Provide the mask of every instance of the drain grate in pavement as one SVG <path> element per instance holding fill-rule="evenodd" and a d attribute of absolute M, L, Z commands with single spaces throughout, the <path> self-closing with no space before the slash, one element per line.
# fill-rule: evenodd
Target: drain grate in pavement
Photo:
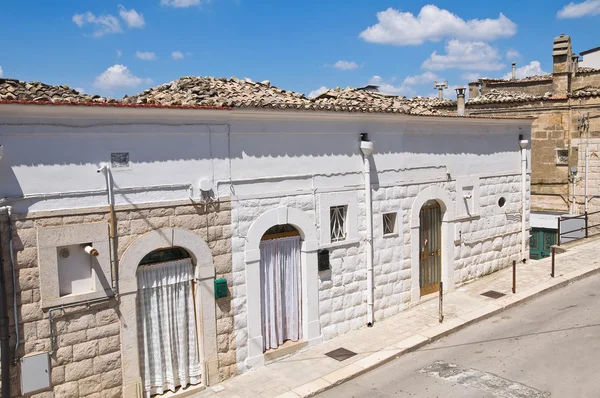
<path fill-rule="evenodd" d="M 504 296 L 506 294 L 491 290 L 480 294 L 483 296 L 485 296 L 493 299 L 497 299 Z"/>
<path fill-rule="evenodd" d="M 327 353 L 325 353 L 325 355 L 334 359 L 338 361 L 343 361 L 352 357 L 353 356 L 357 355 L 357 354 L 351 351 L 344 348 L 340 348 Z"/>

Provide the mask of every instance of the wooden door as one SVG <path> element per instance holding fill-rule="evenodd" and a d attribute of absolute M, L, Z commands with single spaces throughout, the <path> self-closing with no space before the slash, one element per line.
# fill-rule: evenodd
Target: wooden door
<path fill-rule="evenodd" d="M 441 217 L 442 217 L 440 205 L 437 201 L 432 200 L 425 203 L 420 211 L 420 292 L 421 296 L 435 292 L 439 290 L 439 284 L 441 280 Z"/>

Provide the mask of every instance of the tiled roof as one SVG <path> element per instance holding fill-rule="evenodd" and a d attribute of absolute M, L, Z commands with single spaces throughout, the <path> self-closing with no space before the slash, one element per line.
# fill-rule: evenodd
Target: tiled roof
<path fill-rule="evenodd" d="M 596 86 L 587 86 L 574 90 L 570 97 L 584 97 L 599 96 L 600 94 L 600 87 Z"/>
<path fill-rule="evenodd" d="M 552 74 L 545 74 L 543 75 L 535 75 L 526 77 L 519 79 L 514 80 L 510 79 L 486 78 L 482 78 L 478 79 L 478 82 L 484 82 L 490 84 L 495 84 L 518 83 L 524 83 L 553 80 Z"/>
<path fill-rule="evenodd" d="M 13 101 L 28 101 L 51 102 L 83 103 L 92 102 L 98 102 L 102 103 L 111 102 L 117 102 L 114 99 L 106 98 L 96 95 L 92 96 L 87 94 L 81 93 L 66 85 L 60 86 L 53 86 L 38 82 L 26 82 L 10 79 L 0 78 L 0 100 Z"/>
<path fill-rule="evenodd" d="M 255 82 L 249 79 L 202 77 L 187 76 L 122 99 L 114 99 L 80 93 L 67 86 L 52 86 L 37 82 L 28 83 L 11 79 L 0 79 L 0 103 L 70 104 L 75 105 L 85 105 L 141 107 L 204 108 L 259 108 L 331 111 L 396 113 L 430 115 L 452 114 L 456 105 L 455 101 L 420 97 L 409 99 L 402 97 L 380 93 L 375 86 L 356 89 L 351 88 L 330 90 L 315 98 L 307 98 L 304 94 L 281 89 L 271 85 L 269 81 Z"/>
<path fill-rule="evenodd" d="M 467 102 L 468 105 L 500 103 L 526 102 L 548 100 L 552 98 L 552 93 L 548 92 L 541 96 L 515 91 L 498 90 L 493 89 L 488 93 L 474 98 L 470 98 Z"/>
<path fill-rule="evenodd" d="M 432 115 L 447 113 L 449 112 L 440 108 L 446 107 L 456 108 L 456 102 L 449 100 L 442 100 L 435 98 L 419 97 L 409 98 L 385 94 L 371 90 L 354 89 L 349 87 L 345 89 L 338 88 L 326 91 L 314 99 L 315 104 L 320 108 L 336 110 L 344 110 L 366 112 L 381 112 Z"/>
<path fill-rule="evenodd" d="M 595 73 L 600 72 L 600 68 L 584 67 L 578 67 L 577 72 L 578 73 Z"/>

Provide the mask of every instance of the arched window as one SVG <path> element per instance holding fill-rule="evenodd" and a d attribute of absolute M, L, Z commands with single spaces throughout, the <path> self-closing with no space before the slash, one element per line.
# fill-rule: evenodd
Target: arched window
<path fill-rule="evenodd" d="M 184 249 L 179 247 L 171 247 L 169 248 L 158 249 L 149 253 L 141 260 L 139 264 L 140 266 L 158 263 L 178 260 L 188 258 L 190 258 L 190 254 Z"/>

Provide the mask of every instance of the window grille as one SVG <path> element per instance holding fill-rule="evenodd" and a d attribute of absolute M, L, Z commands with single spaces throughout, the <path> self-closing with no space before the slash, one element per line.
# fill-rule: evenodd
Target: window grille
<path fill-rule="evenodd" d="M 569 151 L 566 149 L 557 149 L 556 152 L 556 164 L 563 165 L 567 165 L 569 160 Z"/>
<path fill-rule="evenodd" d="M 383 214 L 383 231 L 384 235 L 393 234 L 396 232 L 396 213 L 385 213 L 387 214 Z"/>
<path fill-rule="evenodd" d="M 126 168 L 130 167 L 130 162 L 129 153 L 127 152 L 113 152 L 115 153 L 111 153 L 111 168 L 119 169 L 120 168 Z"/>
<path fill-rule="evenodd" d="M 335 242 L 342 241 L 346 239 L 346 221 L 347 207 L 345 206 L 330 207 L 330 220 L 331 242 Z"/>

